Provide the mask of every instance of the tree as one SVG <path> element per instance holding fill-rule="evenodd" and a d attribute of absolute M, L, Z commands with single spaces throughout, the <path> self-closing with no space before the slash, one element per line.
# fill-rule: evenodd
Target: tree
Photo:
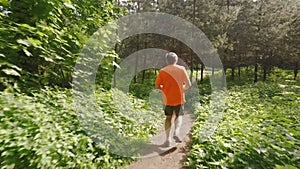
<path fill-rule="evenodd" d="M 18 82 L 25 90 L 29 86 L 36 87 L 46 85 L 56 85 L 70 87 L 72 73 L 72 69 L 76 61 L 76 54 L 80 52 L 82 46 L 87 40 L 97 29 L 105 24 L 109 21 L 123 15 L 126 11 L 116 5 L 114 0 L 96 1 L 73 0 L 64 2 L 54 0 L 48 1 L 44 0 L 40 1 L 35 0 L 28 2 L 16 0 L 6 2 L 5 9 L 2 2 L 2 8 L 4 9 L 1 13 L 1 39 L 0 50 L 1 56 L 1 63 L 8 65 L 12 65 L 10 71 L 7 71 L 7 67 L 1 67 L 1 73 L 4 74 L 6 79 L 16 75 L 20 75 L 15 81 L 10 83 Z M 5 79 L 1 79 L 2 89 L 8 85 Z"/>
<path fill-rule="evenodd" d="M 277 0 L 273 1 L 265 0 L 260 0 L 256 1 L 245 1 L 242 3 L 242 7 L 238 15 L 238 20 L 231 29 L 230 34 L 230 38 L 234 43 L 233 50 L 238 59 L 238 68 L 241 65 L 254 65 L 254 82 L 258 81 L 258 71 L 260 66 L 263 71 L 263 80 L 266 80 L 268 74 L 274 66 L 278 66 L 283 63 L 280 58 L 288 53 L 283 51 L 282 45 L 285 44 L 282 40 L 287 34 L 288 27 L 287 26 L 292 16 L 296 14 L 296 4 L 291 1 L 281 1 Z M 235 62 L 233 59 L 230 63 Z M 286 60 L 290 60 L 290 58 L 286 58 Z"/>
<path fill-rule="evenodd" d="M 254 82 L 258 81 L 260 77 L 260 70 L 262 70 L 262 80 L 266 80 L 268 75 L 275 66 L 288 67 L 294 69 L 295 78 L 298 72 L 299 48 L 296 44 L 299 44 L 298 27 L 297 11 L 299 11 L 299 2 L 290 0 L 286 1 L 276 0 L 255 0 L 251 1 L 241 0 L 224 0 L 220 1 L 214 0 L 187 0 L 183 1 L 179 0 L 166 1 L 158 0 L 149 1 L 139 0 L 135 0 L 129 7 L 131 11 L 136 11 L 139 3 L 139 12 L 152 11 L 157 11 L 167 13 L 178 16 L 191 22 L 204 32 L 218 51 L 223 63 L 225 71 L 229 68 L 231 69 L 231 78 L 235 79 L 235 70 L 238 69 L 238 74 L 240 77 L 241 67 L 254 67 Z M 185 46 L 181 46 L 176 40 L 172 39 L 165 41 L 161 40 L 166 37 L 159 38 L 157 37 L 147 42 L 148 46 L 156 46 L 151 44 L 159 41 L 161 45 L 159 47 L 177 52 L 191 68 L 191 72 L 200 64 L 203 73 L 203 64 L 200 60 L 196 60 L 195 54 Z M 132 41 L 127 43 L 134 43 L 138 44 L 133 38 Z M 201 74 L 201 79 L 203 78 L 203 74 Z"/>

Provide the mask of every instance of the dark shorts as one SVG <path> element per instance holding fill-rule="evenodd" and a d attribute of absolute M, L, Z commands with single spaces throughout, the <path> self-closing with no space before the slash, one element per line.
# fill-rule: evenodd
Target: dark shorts
<path fill-rule="evenodd" d="M 184 105 L 182 104 L 175 106 L 164 106 L 164 111 L 166 116 L 172 115 L 174 111 L 177 115 L 183 115 Z"/>

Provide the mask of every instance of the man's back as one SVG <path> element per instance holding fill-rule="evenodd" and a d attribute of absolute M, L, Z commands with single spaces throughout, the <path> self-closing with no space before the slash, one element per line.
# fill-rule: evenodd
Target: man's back
<path fill-rule="evenodd" d="M 158 85 L 163 92 L 163 99 L 165 104 L 173 106 L 177 105 L 182 104 L 185 102 L 183 85 L 184 83 L 188 83 L 189 80 L 186 74 L 185 68 L 182 66 L 176 65 L 169 65 L 160 70 L 160 71 L 155 83 Z"/>

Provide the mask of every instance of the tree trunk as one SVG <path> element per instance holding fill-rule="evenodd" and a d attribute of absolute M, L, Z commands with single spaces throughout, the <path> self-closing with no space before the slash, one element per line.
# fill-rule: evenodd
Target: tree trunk
<path fill-rule="evenodd" d="M 142 77 L 142 85 L 144 82 L 146 72 L 146 70 L 143 70 Z M 145 54 L 144 58 L 143 69 L 145 69 L 146 65 L 147 57 Z M 147 48 L 148 46 L 147 37 L 146 37 L 144 45 L 145 45 L 144 48 Z"/>
<path fill-rule="evenodd" d="M 134 83 L 137 83 L 138 75 L 137 69 L 139 60 L 139 56 L 137 56 L 135 64 L 134 77 Z M 136 48 L 137 46 L 137 51 L 139 51 L 140 47 L 140 42 L 139 44 L 140 40 L 140 36 L 138 33 L 137 37 L 137 41 Z M 137 12 L 141 11 L 140 10 L 141 3 L 139 0 L 137 3 Z"/>
<path fill-rule="evenodd" d="M 117 68 L 114 64 L 114 71 L 113 84 L 114 89 L 116 86 L 116 73 L 115 73 Z M 117 58 L 115 56 L 114 60 L 116 64 L 117 62 Z"/>
<path fill-rule="evenodd" d="M 235 68 L 233 67 L 231 68 L 232 72 L 231 70 L 231 77 L 233 81 L 235 77 Z"/>
<path fill-rule="evenodd" d="M 193 59 L 191 54 L 191 61 L 190 74 L 190 80 L 192 83 L 193 75 Z"/>
<path fill-rule="evenodd" d="M 240 66 L 241 62 L 241 54 L 238 54 L 239 58 L 238 69 L 238 78 L 240 78 L 241 72 L 241 64 Z"/>
<path fill-rule="evenodd" d="M 137 83 L 138 74 L 137 70 L 138 64 L 138 60 L 139 60 L 138 56 L 137 56 L 135 64 L 135 69 L 134 73 L 135 71 L 134 75 L 135 73 L 134 79 L 134 83 Z"/>
<path fill-rule="evenodd" d="M 299 67 L 299 62 L 296 62 L 294 72 L 294 80 L 298 79 L 297 78 L 298 71 Z"/>
<path fill-rule="evenodd" d="M 258 80 L 258 65 L 256 62 L 254 70 L 254 82 L 255 84 Z"/>
<path fill-rule="evenodd" d="M 137 83 L 138 74 L 137 70 L 139 59 L 139 55 L 138 57 L 137 55 L 135 64 L 135 68 L 134 75 L 135 73 L 134 79 L 134 83 Z M 139 37 L 141 36 L 137 35 L 137 50 L 138 52 L 140 47 L 139 44 Z"/>
<path fill-rule="evenodd" d="M 204 74 L 204 65 L 205 64 L 201 63 L 201 70 L 200 81 L 203 82 L 204 77 L 203 72 Z"/>
<path fill-rule="evenodd" d="M 193 74 L 193 66 L 191 66 L 190 71 L 190 80 L 192 83 L 193 76 L 192 78 Z"/>
<path fill-rule="evenodd" d="M 142 77 L 142 85 L 144 82 L 146 70 L 143 70 Z M 144 67 L 145 69 L 146 65 L 147 56 L 144 56 Z"/>
<path fill-rule="evenodd" d="M 263 81 L 266 81 L 267 77 L 267 71 L 268 67 L 267 66 L 263 66 Z"/>
<path fill-rule="evenodd" d="M 227 10 L 229 14 L 230 1 L 231 0 L 227 0 Z"/>
<path fill-rule="evenodd" d="M 198 73 L 199 69 L 198 68 L 198 64 L 196 67 L 196 81 L 198 81 Z"/>
<path fill-rule="evenodd" d="M 191 66 L 190 71 L 191 69 L 190 80 L 192 83 L 193 75 L 193 65 L 194 67 L 193 59 L 192 50 L 190 50 L 190 54 Z M 196 5 L 196 0 L 194 0 L 193 3 L 193 18 L 192 23 L 195 24 L 195 19 Z M 193 37 L 193 33 L 194 33 L 192 30 L 192 35 Z"/>
<path fill-rule="evenodd" d="M 213 77 L 214 73 L 214 67 L 212 67 L 212 71 L 211 74 Z"/>
<path fill-rule="evenodd" d="M 114 71 L 113 84 L 114 89 L 116 86 L 116 72 L 115 74 L 117 67 L 115 64 L 113 68 Z M 116 44 L 115 47 L 115 52 L 118 52 L 118 44 Z M 116 63 L 117 63 L 117 59 L 115 56 L 114 61 Z"/>

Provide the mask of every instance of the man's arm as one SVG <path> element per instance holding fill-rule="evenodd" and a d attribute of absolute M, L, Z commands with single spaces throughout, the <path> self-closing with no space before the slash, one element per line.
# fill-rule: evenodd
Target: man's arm
<path fill-rule="evenodd" d="M 184 80 L 183 89 L 184 91 L 189 89 L 191 87 L 191 83 L 186 70 L 187 69 L 183 68 L 184 74 L 185 78 L 184 76 Z"/>
<path fill-rule="evenodd" d="M 161 83 L 162 79 L 161 78 L 161 74 L 159 73 L 155 81 L 155 84 L 156 88 L 161 90 L 162 88 L 162 84 Z"/>

